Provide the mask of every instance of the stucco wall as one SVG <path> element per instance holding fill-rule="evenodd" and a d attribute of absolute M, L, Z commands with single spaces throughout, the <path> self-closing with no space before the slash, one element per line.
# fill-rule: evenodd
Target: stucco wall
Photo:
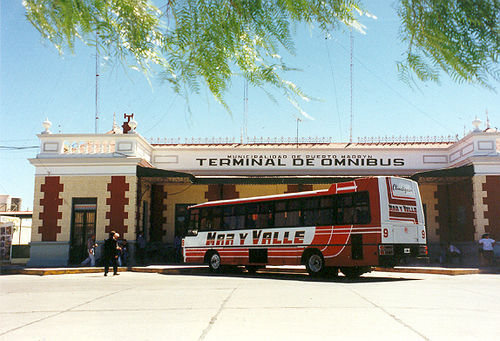
<path fill-rule="evenodd" d="M 195 185 L 187 183 L 185 184 L 165 184 L 165 191 L 168 195 L 164 201 L 166 210 L 162 213 L 166 220 L 166 224 L 164 224 L 164 229 L 166 233 L 164 237 L 164 242 L 173 243 L 175 230 L 175 204 L 188 204 L 199 203 L 207 201 L 205 195 L 208 189 L 208 185 Z"/>
<path fill-rule="evenodd" d="M 55 241 L 70 241 L 71 226 L 72 198 L 97 198 L 96 233 L 96 240 L 102 240 L 107 238 L 106 228 L 110 223 L 110 219 L 106 217 L 106 213 L 110 211 L 110 205 L 106 202 L 110 195 L 108 185 L 111 181 L 112 176 L 62 176 L 58 178 L 64 189 L 59 193 L 59 197 L 63 202 L 58 206 L 58 210 L 61 214 L 61 218 L 57 219 L 57 225 L 61 227 L 60 233 L 57 233 Z M 123 210 L 128 214 L 124 221 L 124 225 L 128 228 L 123 238 L 130 239 L 135 239 L 135 226 L 137 179 L 135 176 L 126 176 L 125 181 L 128 185 L 128 191 L 125 191 L 125 198 L 129 199 Z M 32 242 L 42 241 L 42 234 L 38 231 L 43 222 L 39 214 L 44 212 L 44 207 L 39 201 L 45 197 L 42 191 L 42 185 L 45 184 L 45 177 L 41 176 L 36 176 L 35 181 L 32 238 Z"/>
<path fill-rule="evenodd" d="M 45 177 L 41 176 L 35 176 L 35 181 L 34 198 L 33 207 L 32 226 L 31 241 L 36 242 L 41 241 L 41 233 L 39 233 L 39 227 L 43 224 L 40 218 L 40 213 L 43 212 L 43 208 L 40 204 L 40 200 L 43 198 L 43 194 L 41 191 L 41 185 L 44 183 Z"/>
<path fill-rule="evenodd" d="M 420 184 L 419 186 L 422 202 L 426 208 L 426 222 L 427 236 L 428 242 L 439 242 L 439 237 L 438 232 L 439 228 L 439 224 L 436 219 L 439 214 L 438 210 L 436 209 L 437 201 L 436 193 L 437 189 L 437 185 L 433 184 Z"/>
<path fill-rule="evenodd" d="M 485 212 L 488 208 L 483 199 L 487 197 L 487 192 L 483 190 L 483 186 L 486 182 L 486 176 L 481 175 L 477 175 L 472 177 L 473 191 L 473 198 L 474 206 L 473 204 L 475 232 L 474 236 L 475 240 L 479 240 L 485 232 L 485 226 L 489 223 L 487 218 L 485 218 Z"/>

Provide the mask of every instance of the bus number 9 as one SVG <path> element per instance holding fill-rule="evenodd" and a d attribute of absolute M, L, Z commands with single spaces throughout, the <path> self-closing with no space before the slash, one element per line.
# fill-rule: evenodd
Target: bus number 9
<path fill-rule="evenodd" d="M 383 236 L 384 238 L 388 238 L 389 234 L 389 232 L 387 228 L 384 228 L 383 231 Z"/>

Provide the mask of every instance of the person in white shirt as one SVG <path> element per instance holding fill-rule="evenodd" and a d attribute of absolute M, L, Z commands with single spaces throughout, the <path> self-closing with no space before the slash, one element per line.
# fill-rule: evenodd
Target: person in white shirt
<path fill-rule="evenodd" d="M 493 264 L 494 256 L 494 247 L 493 249 L 495 242 L 496 241 L 490 238 L 488 233 L 484 234 L 483 234 L 482 238 L 479 240 L 480 250 L 482 256 L 482 260 L 481 261 L 482 265 L 487 265 L 489 266 Z"/>

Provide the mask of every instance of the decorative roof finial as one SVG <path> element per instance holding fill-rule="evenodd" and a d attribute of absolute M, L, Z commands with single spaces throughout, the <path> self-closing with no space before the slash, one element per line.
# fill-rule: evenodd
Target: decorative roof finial
<path fill-rule="evenodd" d="M 481 120 L 477 118 L 477 115 L 476 117 L 472 122 L 473 126 L 475 127 L 474 131 L 476 132 L 480 131 L 479 126 L 480 126 L 482 122 Z"/>
<path fill-rule="evenodd" d="M 489 129 L 490 128 L 490 124 L 488 115 L 488 111 L 486 108 L 486 129 Z"/>
<path fill-rule="evenodd" d="M 129 126 L 132 129 L 128 132 L 131 133 L 135 134 L 136 133 L 137 123 L 134 118 L 132 113 L 132 117 L 130 121 L 128 122 Z"/>
<path fill-rule="evenodd" d="M 43 128 L 44 126 L 45 131 L 42 132 L 42 134 L 51 134 L 50 130 L 49 130 L 52 125 L 52 124 L 48 119 L 47 117 L 46 119 L 42 124 Z"/>

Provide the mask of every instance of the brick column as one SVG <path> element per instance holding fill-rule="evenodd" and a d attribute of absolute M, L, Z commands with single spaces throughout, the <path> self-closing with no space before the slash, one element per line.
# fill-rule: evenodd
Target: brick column
<path fill-rule="evenodd" d="M 43 212 L 39 212 L 39 218 L 42 222 L 42 223 L 38 231 L 42 236 L 41 241 L 57 241 L 57 234 L 61 233 L 61 227 L 58 223 L 58 219 L 62 219 L 62 212 L 59 212 L 59 206 L 62 205 L 63 201 L 58 195 L 63 191 L 64 187 L 60 182 L 60 176 L 48 176 L 44 178 L 46 183 L 41 185 L 41 191 L 43 194 L 43 199 L 40 199 L 40 206 L 43 207 Z"/>
<path fill-rule="evenodd" d="M 107 189 L 111 196 L 106 200 L 106 204 L 109 205 L 109 210 L 106 214 L 106 218 L 109 219 L 109 225 L 105 227 L 105 232 L 108 233 L 113 230 L 117 232 L 122 236 L 128 231 L 128 225 L 125 225 L 124 221 L 128 218 L 128 212 L 125 211 L 125 205 L 128 205 L 129 200 L 126 196 L 126 192 L 129 191 L 129 185 L 126 181 L 126 176 L 111 176 L 111 182 L 107 184 Z"/>

